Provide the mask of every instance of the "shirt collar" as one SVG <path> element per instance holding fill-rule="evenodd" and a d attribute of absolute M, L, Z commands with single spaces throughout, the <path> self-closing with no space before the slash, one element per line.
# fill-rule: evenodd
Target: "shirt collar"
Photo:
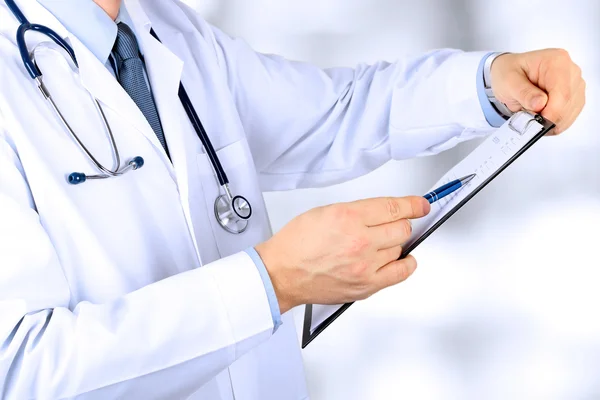
<path fill-rule="evenodd" d="M 118 29 L 116 24 L 105 11 L 92 0 L 73 0 L 69 1 L 61 0 L 38 0 L 38 2 L 57 18 L 65 27 L 70 32 L 82 42 L 95 56 L 100 61 L 104 64 L 106 64 L 111 53 L 117 36 Z M 126 9 L 123 3 L 116 22 L 123 22 L 127 24 L 135 30 L 130 17 Z"/>

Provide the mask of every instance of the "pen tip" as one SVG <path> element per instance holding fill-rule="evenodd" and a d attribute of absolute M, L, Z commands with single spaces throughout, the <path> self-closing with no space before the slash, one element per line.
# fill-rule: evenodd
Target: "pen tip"
<path fill-rule="evenodd" d="M 473 174 L 466 176 L 460 179 L 461 183 L 464 184 L 468 183 L 469 182 L 475 177 L 476 177 L 476 174 Z"/>

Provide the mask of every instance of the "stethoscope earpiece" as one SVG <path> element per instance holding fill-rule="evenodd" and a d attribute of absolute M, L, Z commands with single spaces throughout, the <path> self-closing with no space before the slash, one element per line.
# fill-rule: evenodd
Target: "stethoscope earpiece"
<path fill-rule="evenodd" d="M 68 177 L 68 183 L 72 185 L 77 185 L 85 182 L 87 179 L 86 175 L 84 173 L 72 172 Z"/>
<path fill-rule="evenodd" d="M 144 165 L 144 159 L 140 156 L 135 156 L 129 163 L 129 165 L 131 165 L 133 170 L 136 170 L 143 167 Z"/>
<path fill-rule="evenodd" d="M 68 183 L 72 185 L 77 185 L 85 182 L 89 179 L 103 179 L 122 175 L 130 170 L 136 170 L 142 168 L 144 165 L 144 160 L 141 156 L 137 156 L 128 162 L 127 166 L 114 172 L 108 171 L 108 173 L 97 175 L 87 175 L 83 173 L 77 172 L 71 173 L 68 177 Z"/>

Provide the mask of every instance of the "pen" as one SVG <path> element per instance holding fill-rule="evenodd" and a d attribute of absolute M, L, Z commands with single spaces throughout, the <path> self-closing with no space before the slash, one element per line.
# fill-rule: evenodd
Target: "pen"
<path fill-rule="evenodd" d="M 454 180 L 430 192 L 423 196 L 431 204 L 443 198 L 456 191 L 464 186 L 474 178 L 477 174 L 472 174 L 462 178 Z"/>

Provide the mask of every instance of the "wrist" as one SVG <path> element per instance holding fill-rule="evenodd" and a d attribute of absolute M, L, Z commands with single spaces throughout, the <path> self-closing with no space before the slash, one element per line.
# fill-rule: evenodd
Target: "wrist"
<path fill-rule="evenodd" d="M 489 102 L 496 111 L 506 119 L 515 114 L 508 108 L 509 107 L 498 98 L 494 83 L 497 79 L 497 74 L 492 73 L 498 71 L 498 68 L 493 68 L 498 65 L 498 61 L 502 62 L 502 59 L 506 59 L 506 57 L 512 53 L 503 52 L 504 53 L 499 52 L 490 54 L 485 61 L 483 69 L 483 80 L 485 93 Z"/>
<path fill-rule="evenodd" d="M 280 313 L 283 314 L 298 305 L 293 299 L 288 288 L 289 285 L 285 284 L 286 280 L 282 275 L 284 270 L 283 265 L 283 258 L 275 250 L 268 241 L 260 244 L 255 247 L 256 252 L 259 254 L 268 273 L 279 304 Z"/>

